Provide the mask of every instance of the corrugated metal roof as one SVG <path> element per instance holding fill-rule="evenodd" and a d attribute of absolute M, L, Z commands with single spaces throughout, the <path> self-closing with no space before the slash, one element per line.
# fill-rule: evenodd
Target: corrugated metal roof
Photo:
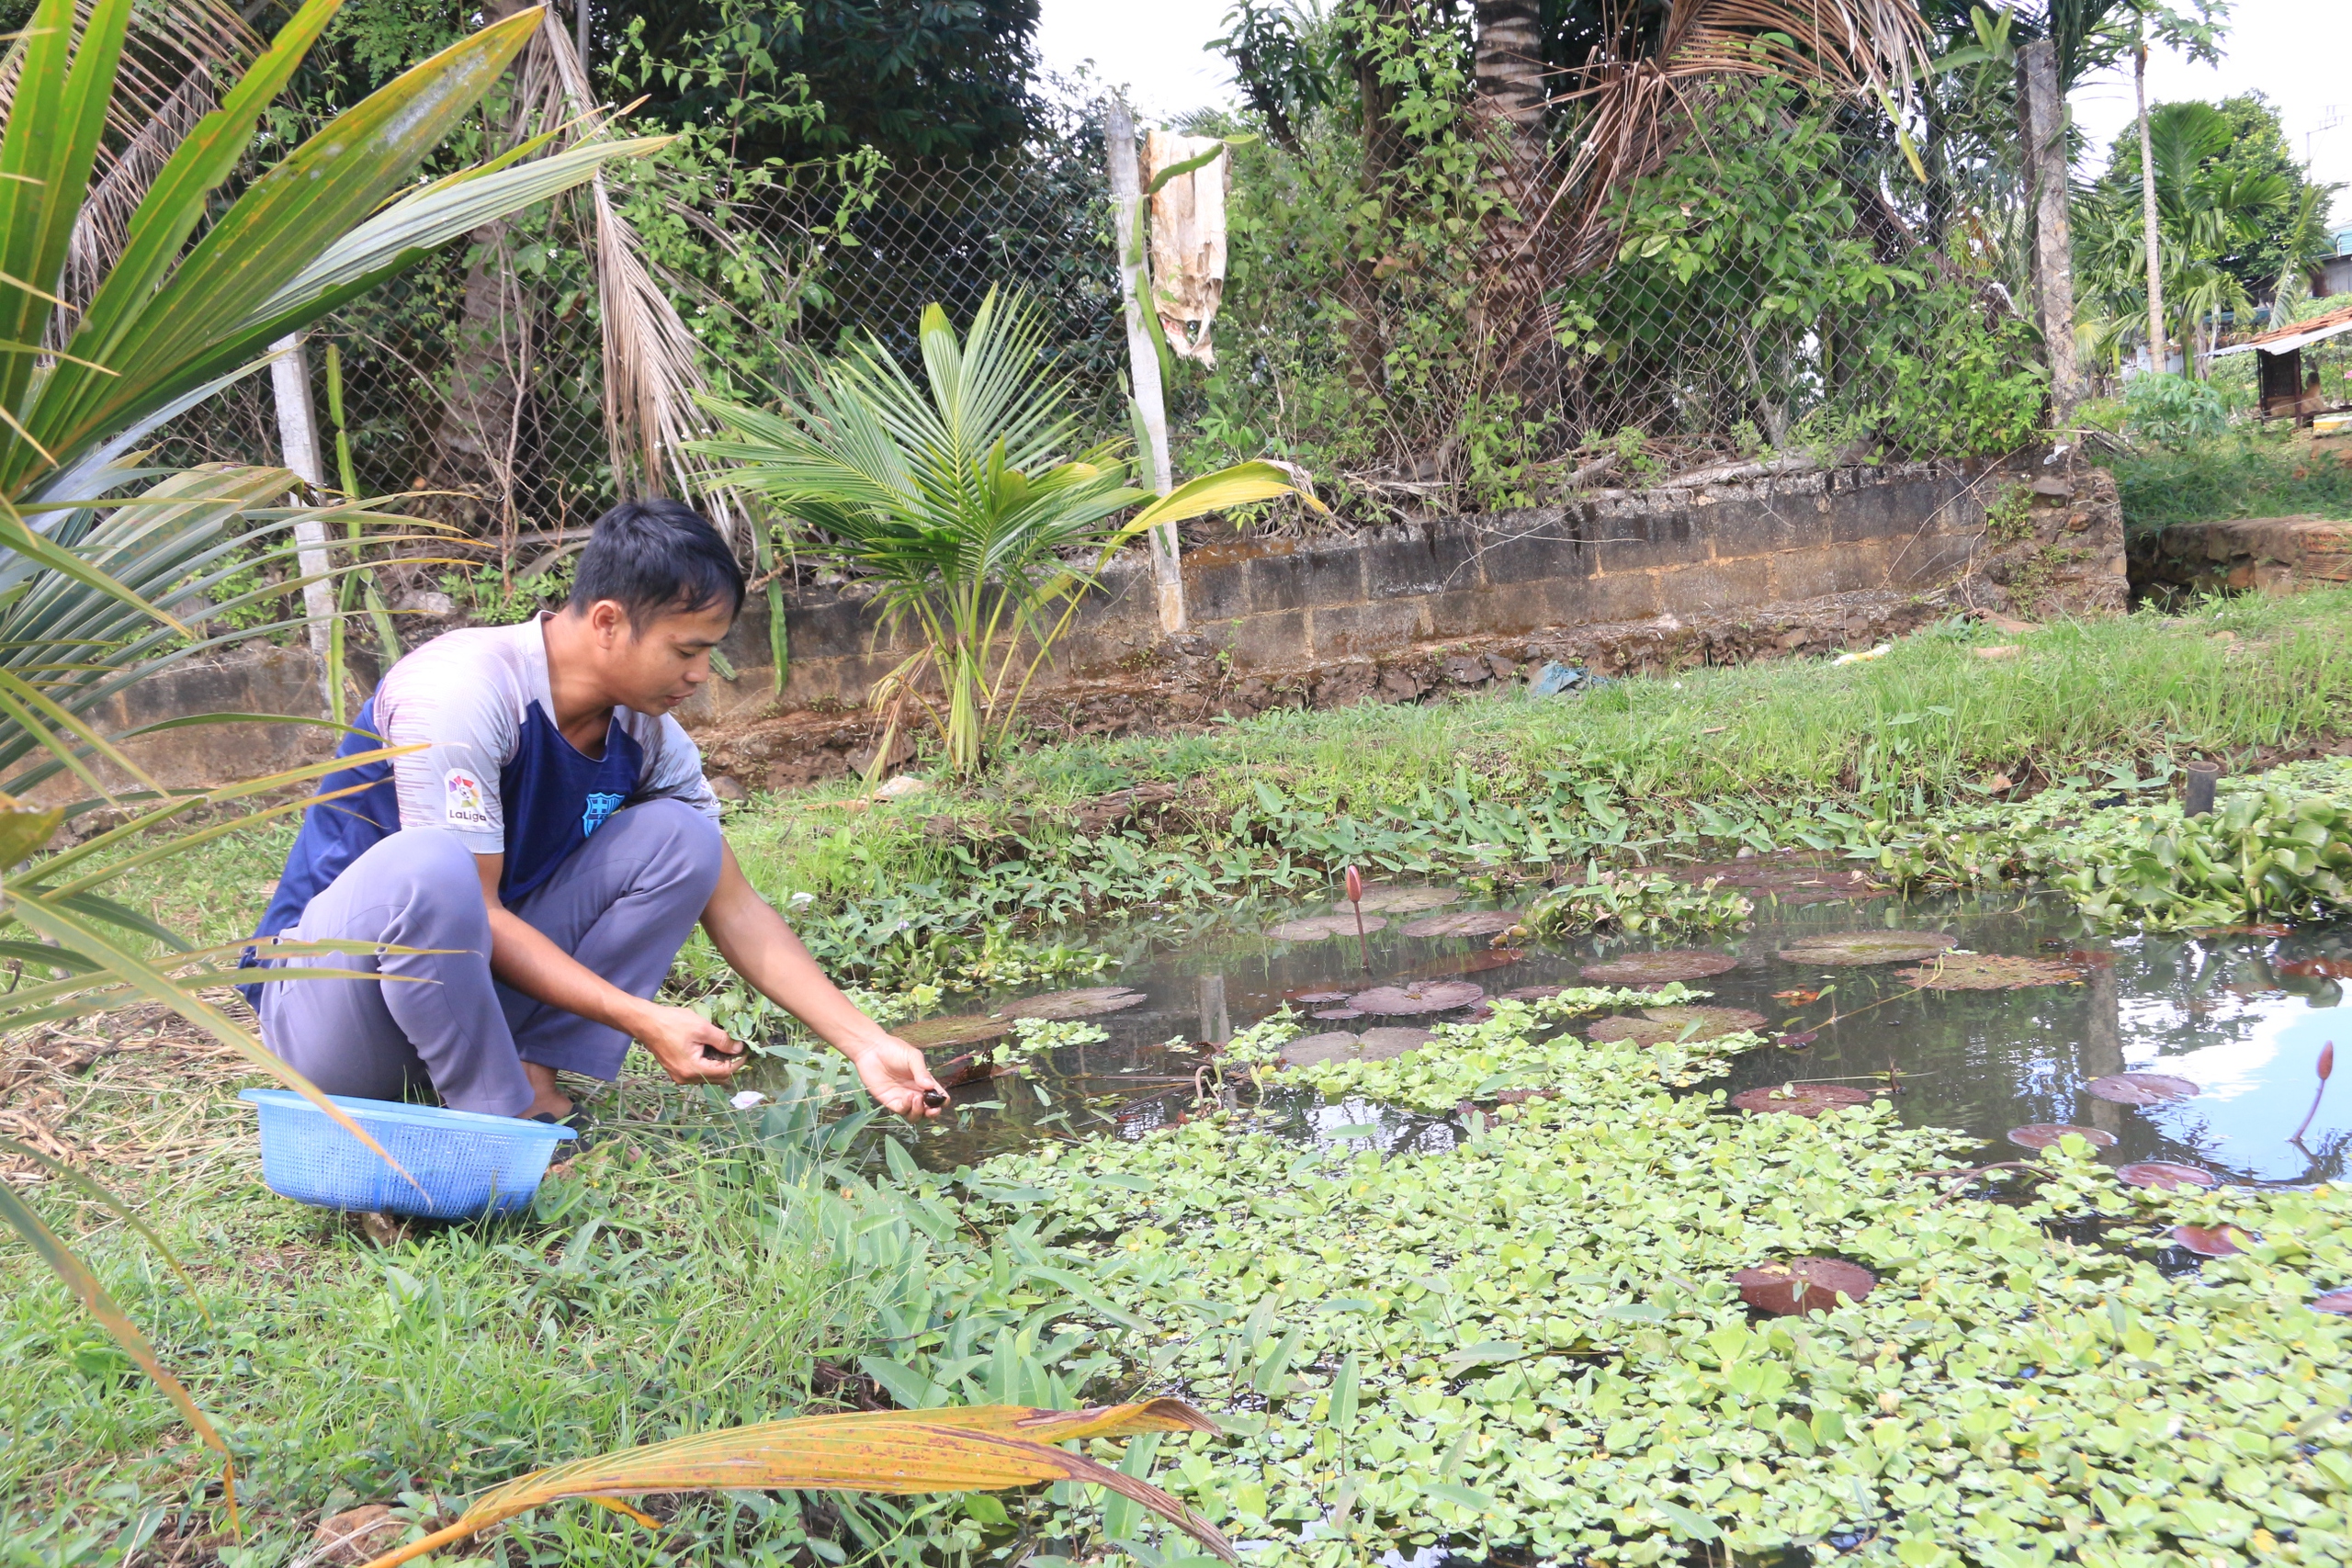
<path fill-rule="evenodd" d="M 2346 307 L 2303 321 L 2295 322 L 2257 334 L 2242 342 L 2215 351 L 2213 357 L 2250 351 L 2257 351 L 2266 354 L 2282 354 L 2352 330 L 2352 307 Z"/>

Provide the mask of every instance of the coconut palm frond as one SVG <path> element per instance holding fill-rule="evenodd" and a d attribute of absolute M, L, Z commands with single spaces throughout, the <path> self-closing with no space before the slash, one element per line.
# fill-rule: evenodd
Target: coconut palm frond
<path fill-rule="evenodd" d="M 142 0 L 131 9 L 113 98 L 106 110 L 107 140 L 96 152 L 96 177 L 75 224 L 58 292 L 78 312 L 122 252 L 130 220 L 163 164 L 204 115 L 219 107 L 216 75 L 232 80 L 248 69 L 266 45 L 228 0 Z M 0 118 L 12 107 L 28 38 L 21 34 L 0 57 Z M 74 24 L 77 31 L 88 26 L 93 0 L 76 0 Z M 52 323 L 51 347 L 61 346 L 71 320 L 62 314 Z"/>

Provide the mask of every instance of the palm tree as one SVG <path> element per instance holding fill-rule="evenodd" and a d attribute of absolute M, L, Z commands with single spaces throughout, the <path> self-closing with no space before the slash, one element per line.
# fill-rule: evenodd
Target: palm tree
<path fill-rule="evenodd" d="M 875 765 L 878 771 L 905 702 L 915 701 L 934 721 L 956 774 L 973 775 L 1007 739 L 1030 682 L 1118 547 L 1154 526 L 1296 492 L 1281 468 L 1250 462 L 1190 480 L 1163 498 L 1130 485 L 1121 441 L 1070 452 L 1076 423 L 1066 382 L 1037 371 L 1045 343 L 1041 316 L 1019 299 L 1001 305 L 991 289 L 962 340 L 937 304 L 922 312 L 920 338 L 924 380 L 919 385 L 874 339 L 838 361 L 800 360 L 776 412 L 703 400 L 727 437 L 691 444 L 691 450 L 736 464 L 730 482 L 763 496 L 876 590 L 884 614 L 918 628 L 924 645 L 876 686 L 874 703 L 890 713 Z"/>
<path fill-rule="evenodd" d="M 2154 354 L 2170 339 L 2190 344 L 2192 374 L 2211 352 L 2222 313 L 2250 310 L 2254 301 L 2243 279 L 2221 264 L 2280 225 L 2301 232 L 2307 243 L 2317 232 L 2293 183 L 2283 175 L 2233 169 L 2222 161 L 2233 137 L 2229 120 L 2207 103 L 2188 102 L 2163 106 L 2151 113 L 2143 141 L 2148 154 L 2111 192 L 2085 201 L 2085 274 L 2094 311 L 2094 338 L 2113 354 L 2137 321 L 2146 321 Z M 2157 242 L 2152 252 L 2143 214 L 2155 209 Z"/>

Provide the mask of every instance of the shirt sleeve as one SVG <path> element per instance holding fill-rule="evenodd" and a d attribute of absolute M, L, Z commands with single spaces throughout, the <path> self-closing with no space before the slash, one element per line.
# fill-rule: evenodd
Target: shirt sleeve
<path fill-rule="evenodd" d="M 673 798 L 690 805 L 716 822 L 721 819 L 721 806 L 704 775 L 700 750 L 673 717 L 662 716 L 654 728 L 638 800 Z"/>
<path fill-rule="evenodd" d="M 473 853 L 495 856 L 505 850 L 500 779 L 518 740 L 512 704 L 504 701 L 492 681 L 411 680 L 404 682 L 381 726 L 385 741 L 393 746 L 420 745 L 424 750 L 393 759 L 392 765 L 401 828 L 442 828 L 457 833 Z"/>

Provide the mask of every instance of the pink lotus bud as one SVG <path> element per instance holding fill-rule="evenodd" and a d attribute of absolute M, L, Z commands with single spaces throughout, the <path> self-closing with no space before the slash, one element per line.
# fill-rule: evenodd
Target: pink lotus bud
<path fill-rule="evenodd" d="M 1351 866 L 1345 869 L 1344 877 L 1346 895 L 1351 903 L 1360 903 L 1363 891 L 1363 878 L 1357 867 Z"/>
<path fill-rule="evenodd" d="M 2317 1076 L 2324 1084 L 2331 1076 L 2334 1063 L 2334 1044 L 2332 1041 L 2324 1043 L 2317 1060 Z"/>

